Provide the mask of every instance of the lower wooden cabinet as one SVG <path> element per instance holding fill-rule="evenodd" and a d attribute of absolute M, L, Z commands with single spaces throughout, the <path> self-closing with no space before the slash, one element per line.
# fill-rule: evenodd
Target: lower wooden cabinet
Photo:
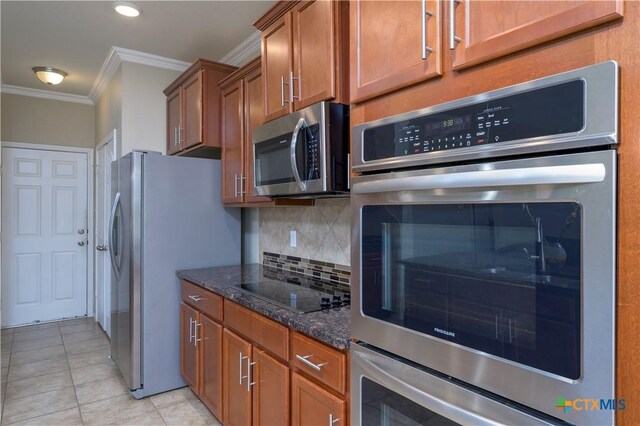
<path fill-rule="evenodd" d="M 218 420 L 226 426 L 273 425 L 348 425 L 347 409 L 348 369 L 347 354 L 301 334 L 257 313 L 191 283 L 182 281 L 183 301 L 180 306 L 181 316 L 181 374 L 187 384 Z M 321 368 L 310 368 L 314 363 Z"/>
<path fill-rule="evenodd" d="M 347 417 L 347 406 L 346 401 L 336 396 L 319 386 L 296 373 L 292 373 L 291 393 L 292 407 L 292 420 L 291 424 L 294 426 L 317 426 L 336 425 L 340 426 L 349 424 Z"/>
<path fill-rule="evenodd" d="M 263 425 L 289 425 L 289 368 L 265 352 L 253 347 L 251 343 L 225 328 L 223 334 L 223 378 L 224 424 L 228 426 Z"/>

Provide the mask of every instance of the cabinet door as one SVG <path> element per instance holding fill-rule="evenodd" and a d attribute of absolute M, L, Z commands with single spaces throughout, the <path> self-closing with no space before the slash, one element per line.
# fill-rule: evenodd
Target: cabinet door
<path fill-rule="evenodd" d="M 246 426 L 251 424 L 251 410 L 252 406 L 251 395 L 251 389 L 247 381 L 248 377 L 247 368 L 249 365 L 251 354 L 251 347 L 250 343 L 231 332 L 227 329 L 223 329 L 223 413 L 225 426 Z"/>
<path fill-rule="evenodd" d="M 260 69 L 246 76 L 244 85 L 245 91 L 245 126 L 244 173 L 245 178 L 244 182 L 245 198 L 245 202 L 267 202 L 271 200 L 268 197 L 260 196 L 255 193 L 254 186 L 254 155 L 252 137 L 252 130 L 264 123 L 263 96 L 262 98 L 263 88 L 262 77 Z"/>
<path fill-rule="evenodd" d="M 294 65 L 293 70 L 295 79 L 293 81 L 293 109 L 297 110 L 320 101 L 332 99 L 335 95 L 336 39 L 336 26 L 334 22 L 334 10 L 336 6 L 334 1 L 315 0 L 300 3 L 292 12 L 293 26 L 293 45 Z"/>
<path fill-rule="evenodd" d="M 346 402 L 302 377 L 296 373 L 292 373 L 292 426 L 336 425 L 345 425 L 349 423 L 346 417 Z"/>
<path fill-rule="evenodd" d="M 378 1 L 356 0 L 350 3 L 350 54 L 351 58 L 350 71 L 351 102 L 357 102 L 441 75 L 441 2 L 434 0 L 408 1 Z"/>
<path fill-rule="evenodd" d="M 176 88 L 167 98 L 167 146 L 166 151 L 168 156 L 181 151 L 179 131 L 181 118 L 181 107 L 180 103 L 181 99 L 180 94 L 180 88 Z"/>
<path fill-rule="evenodd" d="M 276 360 L 263 351 L 258 350 L 254 348 L 252 361 L 256 363 L 252 367 L 250 378 L 255 384 L 253 390 L 253 423 L 255 426 L 264 425 L 288 425 L 290 409 L 289 406 L 289 368 Z"/>
<path fill-rule="evenodd" d="M 198 342 L 200 349 L 200 382 L 201 384 L 199 397 L 217 419 L 222 420 L 222 326 L 201 314 L 198 329 L 198 338 L 203 340 Z"/>
<path fill-rule="evenodd" d="M 291 39 L 292 39 L 291 16 L 288 12 L 284 17 L 275 22 L 262 33 L 262 70 L 264 89 L 264 108 L 265 122 L 285 115 L 292 111 L 290 100 L 290 94 L 289 79 L 292 68 Z"/>
<path fill-rule="evenodd" d="M 221 133 L 222 137 L 222 203 L 240 203 L 243 201 L 242 190 L 243 143 L 244 145 L 243 130 L 243 89 L 242 80 L 240 80 L 222 92 L 221 103 L 222 118 L 221 123 L 222 129 Z"/>
<path fill-rule="evenodd" d="M 203 71 L 201 70 L 183 84 L 183 107 L 184 115 L 181 139 L 183 143 L 183 149 L 184 149 L 203 143 L 202 103 L 202 87 Z"/>
<path fill-rule="evenodd" d="M 197 346 L 194 337 L 194 329 L 198 320 L 198 312 L 181 301 L 180 307 L 181 315 L 181 375 L 186 384 L 192 388 L 198 394 L 198 366 L 199 362 Z"/>
<path fill-rule="evenodd" d="M 594 1 L 589 0 L 531 1 L 495 1 L 463 0 L 454 8 L 453 25 L 450 14 L 446 47 L 453 48 L 453 69 L 459 69 L 512 53 L 533 46 L 622 17 L 622 0 Z M 451 43 L 451 36 L 459 37 L 460 41 Z"/>

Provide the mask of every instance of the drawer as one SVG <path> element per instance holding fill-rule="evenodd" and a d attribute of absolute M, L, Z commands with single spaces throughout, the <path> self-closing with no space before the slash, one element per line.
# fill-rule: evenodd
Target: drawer
<path fill-rule="evenodd" d="M 339 351 L 296 332 L 291 332 L 290 364 L 294 366 L 340 393 L 344 394 L 346 390 L 346 355 Z"/>
<path fill-rule="evenodd" d="M 269 319 L 251 310 L 225 299 L 224 302 L 224 322 L 226 326 L 234 330 L 248 338 L 255 343 L 271 352 L 285 361 L 288 357 L 288 345 L 289 333 L 288 328 Z"/>
<path fill-rule="evenodd" d="M 186 303 L 215 320 L 222 321 L 223 298 L 203 288 L 184 280 L 181 281 L 182 287 L 182 298 Z"/>

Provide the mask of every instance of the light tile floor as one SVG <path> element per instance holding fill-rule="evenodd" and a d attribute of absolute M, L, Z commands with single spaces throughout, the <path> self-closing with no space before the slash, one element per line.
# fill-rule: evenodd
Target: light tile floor
<path fill-rule="evenodd" d="M 1 354 L 1 368 L 0 385 L 2 414 L 0 424 L 41 425 L 194 425 L 216 425 L 220 424 L 187 387 L 140 400 L 131 397 L 119 371 L 109 357 L 109 339 L 92 318 L 87 318 L 2 330 L 0 338 Z"/>

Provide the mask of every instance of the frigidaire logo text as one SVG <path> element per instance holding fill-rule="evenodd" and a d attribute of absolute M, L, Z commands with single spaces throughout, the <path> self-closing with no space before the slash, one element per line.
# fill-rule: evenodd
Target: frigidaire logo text
<path fill-rule="evenodd" d="M 564 412 L 565 414 L 571 410 L 582 411 L 609 410 L 626 410 L 626 404 L 624 399 L 602 399 L 580 398 L 572 400 L 565 400 L 563 396 L 558 396 L 556 404 L 556 408 Z"/>
<path fill-rule="evenodd" d="M 434 328 L 434 331 L 438 333 L 446 335 L 451 337 L 455 337 L 455 332 L 445 330 L 438 328 Z"/>

